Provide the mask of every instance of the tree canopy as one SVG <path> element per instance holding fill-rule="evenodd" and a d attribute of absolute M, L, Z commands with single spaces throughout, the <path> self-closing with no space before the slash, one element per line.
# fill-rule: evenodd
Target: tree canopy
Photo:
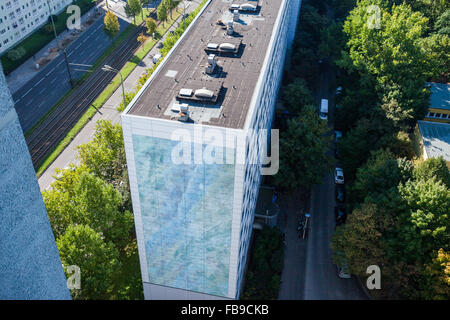
<path fill-rule="evenodd" d="M 299 113 L 298 117 L 288 120 L 288 126 L 286 132 L 281 132 L 280 143 L 280 169 L 277 175 L 274 176 L 276 184 L 280 187 L 287 190 L 292 190 L 299 187 L 310 188 L 311 186 L 320 182 L 325 171 L 331 168 L 330 158 L 325 154 L 329 147 L 331 140 L 327 124 L 318 117 L 316 110 L 313 106 L 307 106 Z"/>
<path fill-rule="evenodd" d="M 120 27 L 117 16 L 113 13 L 110 11 L 108 11 L 105 16 L 104 21 L 104 26 L 103 28 L 106 34 L 111 38 L 115 37 L 118 33 L 120 31 Z"/>

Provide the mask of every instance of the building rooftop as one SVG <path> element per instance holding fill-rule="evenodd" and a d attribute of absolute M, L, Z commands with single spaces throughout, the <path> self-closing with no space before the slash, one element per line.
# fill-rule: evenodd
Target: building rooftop
<path fill-rule="evenodd" d="M 418 125 L 422 136 L 422 138 L 427 156 L 435 158 L 441 156 L 447 161 L 450 161 L 450 124 L 433 122 L 423 121 L 418 121 Z"/>
<path fill-rule="evenodd" d="M 448 84 L 436 83 L 428 83 L 430 86 L 431 95 L 430 100 L 430 108 L 432 108 L 450 110 L 450 85 Z"/>
<path fill-rule="evenodd" d="M 251 102 L 263 65 L 282 1 L 233 1 L 217 0 L 211 2 L 190 28 L 181 41 L 147 82 L 126 114 L 179 121 L 180 111 L 188 107 L 190 120 L 196 123 L 232 128 L 243 128 Z M 233 21 L 233 13 L 230 9 L 230 5 L 249 3 L 257 6 L 256 12 L 240 11 L 239 20 L 233 23 L 234 34 L 230 35 L 226 34 L 229 21 Z M 213 73 L 206 72 L 210 63 L 215 58 L 216 66 Z M 224 24 L 217 24 L 220 19 Z"/>

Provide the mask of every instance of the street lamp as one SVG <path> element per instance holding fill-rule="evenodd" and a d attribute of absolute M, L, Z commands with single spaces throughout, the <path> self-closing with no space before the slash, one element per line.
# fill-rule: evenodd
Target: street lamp
<path fill-rule="evenodd" d="M 125 92 L 124 88 L 123 79 L 121 74 L 120 71 L 108 65 L 104 65 L 102 68 L 103 71 L 111 72 L 115 72 L 115 73 L 119 74 L 121 81 L 122 90 L 123 94 L 123 100 L 124 108 L 126 107 L 125 96 Z"/>
<path fill-rule="evenodd" d="M 69 79 L 72 89 L 74 86 L 74 85 L 72 77 L 70 70 L 67 54 L 65 49 L 63 48 L 61 48 L 54 23 L 53 16 L 51 12 L 51 8 L 50 5 L 49 0 L 46 1 L 49 9 L 49 13 L 56 41 L 59 50 L 61 50 L 62 49 L 64 56 L 66 64 L 69 77 Z"/>

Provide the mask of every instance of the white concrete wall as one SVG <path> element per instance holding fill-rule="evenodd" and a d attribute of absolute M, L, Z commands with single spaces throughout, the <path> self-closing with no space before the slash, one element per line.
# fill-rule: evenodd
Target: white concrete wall
<path fill-rule="evenodd" d="M 285 59 L 290 36 L 293 16 L 291 11 L 298 10 L 299 5 L 298 0 L 286 0 L 282 6 L 274 30 L 265 59 L 263 66 L 252 101 L 245 125 L 246 129 L 266 129 L 270 130 L 274 114 L 278 93 L 281 83 Z M 256 206 L 261 178 L 261 162 L 267 150 L 267 141 L 260 135 L 249 136 L 247 143 L 248 147 L 248 154 L 246 154 L 247 163 L 244 170 L 244 185 L 242 212 L 241 235 L 239 253 L 239 262 L 237 268 L 237 284 L 236 299 L 240 298 L 239 297 L 246 264 L 254 219 L 254 211 Z M 258 162 L 258 166 L 253 164 Z"/>

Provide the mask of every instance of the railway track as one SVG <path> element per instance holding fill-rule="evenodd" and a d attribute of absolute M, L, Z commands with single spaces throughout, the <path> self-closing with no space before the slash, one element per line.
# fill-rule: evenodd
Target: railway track
<path fill-rule="evenodd" d="M 26 139 L 34 167 L 37 168 L 58 143 L 62 140 L 84 113 L 117 74 L 110 72 L 105 72 L 99 67 L 77 88 L 73 91 L 55 111 Z M 137 40 L 137 36 L 146 29 L 141 24 L 133 31 L 132 35 L 117 48 L 114 53 L 102 61 L 101 66 L 106 64 L 116 69 L 120 70 L 133 55 L 140 45 Z"/>

